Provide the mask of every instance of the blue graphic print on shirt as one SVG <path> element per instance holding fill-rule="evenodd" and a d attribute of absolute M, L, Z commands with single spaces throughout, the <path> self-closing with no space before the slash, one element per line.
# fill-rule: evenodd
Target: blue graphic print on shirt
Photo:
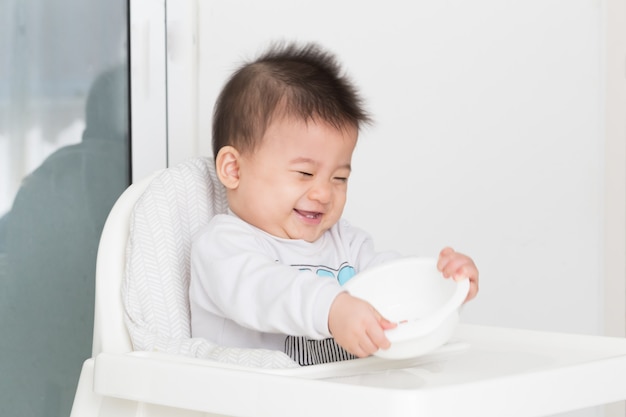
<path fill-rule="evenodd" d="M 346 262 L 344 262 L 336 269 L 330 267 L 325 265 L 292 265 L 302 270 L 306 270 L 314 272 L 319 276 L 322 277 L 334 278 L 338 281 L 340 285 L 343 285 L 354 276 L 356 272 L 354 268 Z"/>

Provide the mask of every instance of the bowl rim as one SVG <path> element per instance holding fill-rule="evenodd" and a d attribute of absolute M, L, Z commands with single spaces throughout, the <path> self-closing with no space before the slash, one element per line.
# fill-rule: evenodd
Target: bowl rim
<path fill-rule="evenodd" d="M 392 343 L 411 340 L 422 337 L 437 330 L 438 327 L 453 314 L 458 314 L 458 310 L 463 304 L 470 289 L 470 282 L 469 278 L 465 278 L 458 280 L 451 278 L 445 278 L 441 274 L 441 279 L 453 280 L 456 284 L 455 289 L 451 296 L 440 306 L 434 310 L 427 316 L 416 319 L 408 319 L 398 323 L 396 328 L 385 331 L 387 337 Z M 426 265 L 430 267 L 434 266 L 436 269 L 437 258 L 411 256 L 396 259 L 374 266 L 359 273 L 342 286 L 352 295 L 352 290 L 356 289 L 356 296 L 370 302 L 370 301 L 358 294 L 361 283 L 370 281 L 372 277 L 388 269 L 394 268 L 404 264 L 410 264 L 421 267 Z"/>

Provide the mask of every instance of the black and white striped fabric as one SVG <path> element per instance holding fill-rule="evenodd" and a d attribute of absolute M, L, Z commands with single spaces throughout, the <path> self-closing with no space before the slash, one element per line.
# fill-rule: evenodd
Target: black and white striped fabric
<path fill-rule="evenodd" d="M 356 359 L 355 355 L 349 353 L 336 343 L 333 338 L 329 338 L 321 340 L 315 340 L 304 337 L 300 337 L 288 336 L 285 341 L 285 353 L 301 366 L 305 366 Z"/>

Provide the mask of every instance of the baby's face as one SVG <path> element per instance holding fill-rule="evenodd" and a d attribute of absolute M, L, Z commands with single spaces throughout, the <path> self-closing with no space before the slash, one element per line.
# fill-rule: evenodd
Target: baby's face
<path fill-rule="evenodd" d="M 240 155 L 239 184 L 234 193 L 231 208 L 240 218 L 274 236 L 289 239 L 301 239 L 312 243 L 340 219 L 346 202 L 347 183 L 351 170 L 351 160 L 358 136 L 357 128 L 350 126 L 340 130 L 322 122 L 306 122 L 284 118 L 270 124 L 259 146 L 253 151 Z"/>

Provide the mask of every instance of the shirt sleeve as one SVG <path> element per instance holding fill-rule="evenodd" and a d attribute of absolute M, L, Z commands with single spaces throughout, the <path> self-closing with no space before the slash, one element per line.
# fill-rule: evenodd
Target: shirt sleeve
<path fill-rule="evenodd" d="M 214 219 L 194 240 L 191 250 L 191 268 L 195 291 L 202 294 L 193 294 L 196 304 L 213 314 L 230 319 L 241 326 L 261 332 L 276 333 L 320 339 L 331 336 L 328 327 L 328 315 L 332 302 L 342 290 L 336 280 L 321 279 L 311 271 L 304 271 L 279 263 L 265 247 L 257 232 L 251 230 L 250 226 L 231 216 Z"/>

